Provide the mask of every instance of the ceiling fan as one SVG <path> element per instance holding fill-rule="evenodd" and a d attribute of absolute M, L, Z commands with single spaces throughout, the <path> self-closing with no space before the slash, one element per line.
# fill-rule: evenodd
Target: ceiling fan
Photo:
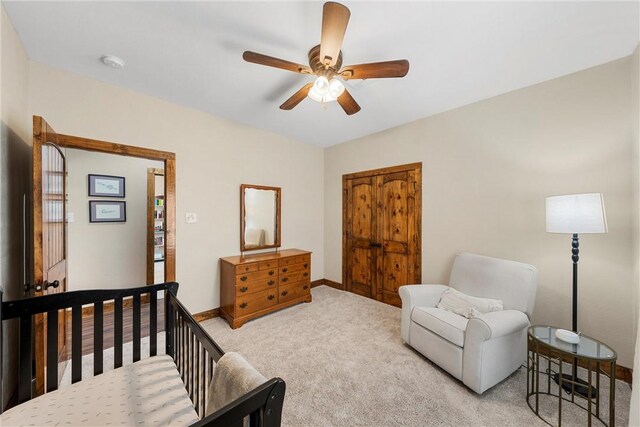
<path fill-rule="evenodd" d="M 277 68 L 302 74 L 317 75 L 316 80 L 305 85 L 282 104 L 279 109 L 291 110 L 301 102 L 307 96 L 318 102 L 326 102 L 337 101 L 348 116 L 356 113 L 362 109 L 346 89 L 340 78 L 345 80 L 358 79 L 404 77 L 409 69 L 409 62 L 405 60 L 398 60 L 354 65 L 342 66 L 343 59 L 341 49 L 344 36 L 350 16 L 350 11 L 346 6 L 333 2 L 326 2 L 323 7 L 321 43 L 310 50 L 308 54 L 309 66 L 299 64 L 249 51 L 243 52 L 243 59 L 248 62 Z"/>

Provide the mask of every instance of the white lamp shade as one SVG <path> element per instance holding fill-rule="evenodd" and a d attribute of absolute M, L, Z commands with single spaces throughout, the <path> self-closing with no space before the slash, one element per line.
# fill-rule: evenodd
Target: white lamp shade
<path fill-rule="evenodd" d="M 602 193 L 588 193 L 583 194 L 556 196 L 546 198 L 546 231 L 552 233 L 568 233 L 572 234 L 595 233 L 607 233 L 607 225 L 604 201 Z"/>

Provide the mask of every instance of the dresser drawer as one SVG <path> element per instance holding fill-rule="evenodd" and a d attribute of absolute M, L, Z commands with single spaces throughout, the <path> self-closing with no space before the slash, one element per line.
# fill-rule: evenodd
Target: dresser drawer
<path fill-rule="evenodd" d="M 236 266 L 236 274 L 240 274 L 245 273 L 258 271 L 259 267 L 258 263 L 252 263 L 250 264 L 240 265 Z"/>
<path fill-rule="evenodd" d="M 235 293 L 236 297 L 272 288 L 277 289 L 277 280 L 274 278 L 267 279 L 262 279 L 240 284 L 235 286 Z"/>
<path fill-rule="evenodd" d="M 274 280 L 277 279 L 278 274 L 277 269 L 273 268 L 275 269 L 262 270 L 246 273 L 237 274 L 235 280 L 236 285 L 239 285 L 253 281 L 257 281 L 257 280 L 273 278 Z"/>
<path fill-rule="evenodd" d="M 273 288 L 262 291 L 236 297 L 235 311 L 238 318 L 270 307 L 278 304 L 278 288 Z"/>
<path fill-rule="evenodd" d="M 286 266 L 299 263 L 305 263 L 305 262 L 310 264 L 310 254 L 306 254 L 304 255 L 294 256 L 281 259 L 280 258 L 279 265 L 280 266 Z"/>
<path fill-rule="evenodd" d="M 310 272 L 307 270 L 298 271 L 293 273 L 281 274 L 280 277 L 280 285 L 284 284 L 293 283 L 301 281 L 310 279 Z"/>
<path fill-rule="evenodd" d="M 279 292 L 278 298 L 280 303 L 286 302 L 300 297 L 308 295 L 310 292 L 310 283 L 308 280 L 302 282 L 287 284 L 289 285 L 281 285 L 278 292 Z"/>
<path fill-rule="evenodd" d="M 277 269 L 278 267 L 278 261 L 276 260 L 272 260 L 268 261 L 258 262 L 258 270 L 262 270 Z"/>
<path fill-rule="evenodd" d="M 279 268 L 280 274 L 292 273 L 304 270 L 309 270 L 310 264 L 305 262 L 306 263 L 291 264 L 293 265 L 284 266 Z"/>
<path fill-rule="evenodd" d="M 279 260 L 279 265 L 280 267 L 295 264 L 296 260 L 295 262 L 296 257 L 286 257 L 288 258 L 283 258 Z"/>
<path fill-rule="evenodd" d="M 310 264 L 311 260 L 311 254 L 304 254 L 306 255 L 302 255 L 295 257 L 296 259 L 295 263 L 306 263 Z"/>

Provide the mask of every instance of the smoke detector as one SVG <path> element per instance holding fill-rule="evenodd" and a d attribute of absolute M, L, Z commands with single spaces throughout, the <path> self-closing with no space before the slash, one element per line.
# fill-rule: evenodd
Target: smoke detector
<path fill-rule="evenodd" d="M 102 63 L 106 66 L 116 69 L 123 69 L 126 65 L 124 61 L 120 58 L 116 56 L 112 55 L 103 55 L 100 59 Z"/>

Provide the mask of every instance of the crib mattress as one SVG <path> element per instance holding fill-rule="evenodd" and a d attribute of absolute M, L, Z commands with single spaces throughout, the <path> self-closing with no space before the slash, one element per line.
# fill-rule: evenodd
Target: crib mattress
<path fill-rule="evenodd" d="M 186 426 L 197 422 L 198 418 L 174 363 L 168 355 L 161 355 L 146 359 L 64 387 L 21 404 L 7 411 L 0 416 L 0 426 L 54 426 L 59 425 L 92 426 L 120 425 L 124 426 L 143 425 L 147 426 L 174 425 Z"/>

